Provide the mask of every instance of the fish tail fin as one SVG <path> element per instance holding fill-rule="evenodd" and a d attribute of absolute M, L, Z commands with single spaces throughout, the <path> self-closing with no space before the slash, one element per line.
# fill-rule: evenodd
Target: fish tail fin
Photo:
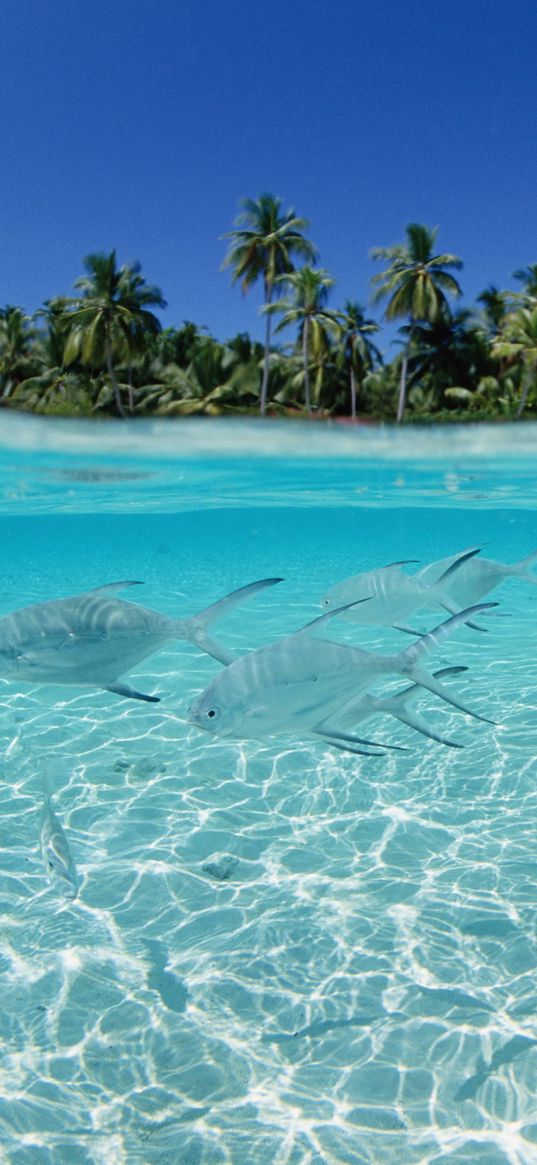
<path fill-rule="evenodd" d="M 441 607 L 451 615 L 455 615 L 461 612 L 462 608 L 450 598 L 446 596 L 441 597 L 439 595 L 437 601 Z M 467 626 L 475 630 L 482 632 L 486 632 L 488 628 L 482 626 L 470 620 L 467 621 Z"/>
<path fill-rule="evenodd" d="M 221 618 L 258 592 L 283 580 L 279 578 L 267 578 L 246 585 L 232 592 L 188 619 L 176 621 L 178 636 L 195 644 L 202 650 L 227 666 L 236 659 L 236 655 L 207 634 L 207 627 L 213 622 Z"/>
<path fill-rule="evenodd" d="M 392 696 L 376 699 L 375 704 L 375 709 L 389 714 L 429 738 L 448 747 L 462 748 L 463 746 L 444 737 L 433 728 L 413 706 L 414 702 L 421 690 L 421 684 L 414 683 L 408 687 Z M 432 674 L 435 679 L 449 675 L 457 675 L 467 670 L 466 666 L 455 666 L 441 669 Z"/>
<path fill-rule="evenodd" d="M 529 568 L 537 563 L 537 550 L 536 550 L 512 566 L 509 572 L 513 576 L 521 578 L 537 586 L 537 576 Z"/>
<path fill-rule="evenodd" d="M 494 723 L 475 713 L 454 696 L 450 691 L 441 684 L 438 678 L 424 670 L 420 665 L 423 658 L 437 648 L 461 626 L 469 622 L 475 614 L 497 606 L 495 602 L 474 605 L 452 616 L 395 657 L 399 665 L 400 674 L 406 675 L 416 683 L 437 695 L 461 711 L 489 723 Z"/>
<path fill-rule="evenodd" d="M 436 742 L 440 743 L 446 746 L 459 749 L 464 747 L 464 746 L 443 736 L 431 725 L 427 721 L 416 709 L 401 705 L 396 708 L 385 709 L 390 712 L 390 714 L 403 723 Z"/>
<path fill-rule="evenodd" d="M 374 707 L 375 711 L 388 711 L 395 714 L 395 709 L 404 707 L 407 708 L 413 703 L 420 693 L 420 684 L 416 683 L 412 683 L 411 685 L 390 695 L 377 697 L 374 698 Z M 440 669 L 434 672 L 433 677 L 438 678 L 450 675 L 457 675 L 468 670 L 468 666 L 452 666 Z"/>
<path fill-rule="evenodd" d="M 494 724 L 495 722 L 477 713 L 460 700 L 431 674 L 415 666 L 412 671 L 415 682 L 441 698 L 446 702 L 464 713 L 489 724 Z"/>
<path fill-rule="evenodd" d="M 470 622 L 475 614 L 489 610 L 498 606 L 497 602 L 487 602 L 473 605 L 461 611 L 453 613 L 451 617 L 437 625 L 433 630 L 423 636 L 415 643 L 400 652 L 398 657 L 402 665 L 402 674 L 408 674 L 412 679 L 412 668 L 424 656 L 435 650 L 460 627 Z"/>

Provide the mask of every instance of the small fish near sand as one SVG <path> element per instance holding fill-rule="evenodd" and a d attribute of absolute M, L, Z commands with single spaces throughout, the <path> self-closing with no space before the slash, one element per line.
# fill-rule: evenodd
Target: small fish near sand
<path fill-rule="evenodd" d="M 79 880 L 76 868 L 65 832 L 51 805 L 51 796 L 47 791 L 44 802 L 40 839 L 42 857 L 49 880 L 58 894 L 65 898 L 73 900 L 77 897 L 79 889 Z"/>
<path fill-rule="evenodd" d="M 234 654 L 207 634 L 208 626 L 260 591 L 279 582 L 280 578 L 268 578 L 243 586 L 190 618 L 173 618 L 131 602 L 115 598 L 113 592 L 141 584 L 135 581 L 115 582 L 69 598 L 40 603 L 21 608 L 0 618 L 0 676 L 14 683 L 42 683 L 96 687 L 125 697 L 157 703 L 159 697 L 144 694 L 121 682 L 119 678 L 136 665 L 171 641 L 185 639 L 222 663 L 228 664 L 236 658 Z"/>
<path fill-rule="evenodd" d="M 340 730 L 340 719 L 354 700 L 382 676 L 400 675 L 437 695 L 454 707 L 481 720 L 487 720 L 470 709 L 434 675 L 422 668 L 422 659 L 441 644 L 455 631 L 494 604 L 479 604 L 451 617 L 406 649 L 394 655 L 381 655 L 330 640 L 313 637 L 312 631 L 342 612 L 337 610 L 321 616 L 295 633 L 239 658 L 221 671 L 194 702 L 189 711 L 190 722 L 213 734 L 239 739 L 262 739 L 277 734 L 308 735 L 346 751 L 363 753 L 363 745 L 377 747 L 377 743 Z M 384 755 L 379 752 L 365 755 Z"/>

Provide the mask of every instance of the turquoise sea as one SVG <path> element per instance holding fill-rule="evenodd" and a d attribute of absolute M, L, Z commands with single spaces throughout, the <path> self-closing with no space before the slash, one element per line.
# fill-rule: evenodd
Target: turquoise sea
<path fill-rule="evenodd" d="M 428 662 L 429 669 L 465 665 L 468 670 L 450 682 L 466 703 L 495 724 L 469 718 L 424 691 L 418 707 L 430 722 L 465 748 L 445 748 L 384 715 L 367 722 L 365 735 L 407 748 L 373 759 L 287 736 L 234 742 L 204 733 L 188 722 L 188 707 L 222 666 L 184 641 L 170 644 L 124 677 L 137 688 L 162 697 L 151 705 L 95 689 L 0 682 L 1 771 L 0 776 L 0 1162 L 9 1165 L 529 1165 L 537 1162 L 537 587 L 510 579 L 489 596 L 500 604 L 486 634 L 462 626 Z M 477 545 L 490 558 L 513 563 L 537 548 L 537 429 L 531 425 L 429 430 L 354 429 L 346 426 L 212 421 L 134 424 L 50 422 L 3 413 L 0 441 L 1 614 L 122 579 L 143 580 L 145 587 L 120 595 L 172 616 L 187 617 L 243 584 L 272 575 L 284 578 L 214 626 L 219 640 L 240 654 L 290 633 L 321 613 L 320 600 L 330 586 L 351 574 L 401 560 L 433 561 Z M 40 821 L 47 782 L 81 879 L 77 900 L 64 899 L 48 880 L 39 848 Z M 333 621 L 324 634 L 373 651 L 396 651 L 412 642 L 400 632 Z M 421 613 L 423 631 L 444 617 Z"/>

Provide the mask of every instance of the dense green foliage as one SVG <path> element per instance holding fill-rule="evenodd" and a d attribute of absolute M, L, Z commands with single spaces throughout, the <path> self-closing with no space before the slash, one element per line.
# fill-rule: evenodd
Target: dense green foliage
<path fill-rule="evenodd" d="M 461 260 L 449 253 L 435 253 L 436 231 L 416 223 L 407 226 L 405 242 L 372 250 L 372 258 L 385 266 L 372 277 L 373 302 L 385 302 L 384 320 L 401 321 L 396 355 L 388 360 L 381 354 L 379 325 L 357 301 L 346 301 L 341 308 L 327 304 L 335 282 L 326 270 L 316 265 L 316 250 L 305 234 L 309 224 L 269 193 L 242 202 L 223 264 L 246 293 L 258 281 L 263 286 L 264 344 L 242 333 L 223 343 L 192 322 L 163 330 L 154 310 L 166 306 L 160 289 L 147 283 L 138 264 L 117 266 L 116 253 L 93 253 L 84 259 L 85 274 L 74 284 L 78 295 L 52 298 L 31 317 L 19 306 L 0 308 L 0 402 L 4 407 L 51 415 L 75 417 L 260 413 L 413 421 L 512 418 L 537 415 L 537 263 L 513 273 L 519 289 L 502 291 L 492 286 L 482 292 L 474 309 L 454 309 L 451 301 L 461 295 L 461 287 L 449 270 L 461 270 Z M 283 330 L 292 337 L 280 343 Z"/>

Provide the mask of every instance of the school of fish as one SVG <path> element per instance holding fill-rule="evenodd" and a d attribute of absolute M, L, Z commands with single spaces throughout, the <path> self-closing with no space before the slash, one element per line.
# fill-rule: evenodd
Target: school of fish
<path fill-rule="evenodd" d="M 246 584 L 187 619 L 176 619 L 114 596 L 117 590 L 141 584 L 131 580 L 108 584 L 82 594 L 23 607 L 0 618 L 0 676 L 12 683 L 45 683 L 100 688 L 125 698 L 157 703 L 160 697 L 139 692 L 122 680 L 130 669 L 174 639 L 187 640 L 222 664 L 222 669 L 193 702 L 188 712 L 188 722 L 209 733 L 237 740 L 265 740 L 277 735 L 321 741 L 336 749 L 367 756 L 384 756 L 386 749 L 405 750 L 399 745 L 380 743 L 355 734 L 358 726 L 373 716 L 384 713 L 440 744 L 460 749 L 461 743 L 444 738 L 416 707 L 421 693 L 428 691 L 457 709 L 489 724 L 488 718 L 468 706 L 443 681 L 468 670 L 459 666 L 430 671 L 424 666 L 428 657 L 464 624 L 480 632 L 489 630 L 484 621 L 499 604 L 481 601 L 509 577 L 537 584 L 531 569 L 537 561 L 537 550 L 513 565 L 481 557 L 478 546 L 407 573 L 401 568 L 418 563 L 411 559 L 357 574 L 334 585 L 321 600 L 322 614 L 293 633 L 238 656 L 208 634 L 208 626 L 261 591 L 284 580 L 273 577 Z M 52 807 L 52 793 L 47 789 L 43 808 L 41 847 L 45 869 L 56 891 L 69 900 L 78 895 L 78 877 L 66 834 Z M 381 654 L 316 634 L 337 617 L 355 624 L 388 626 L 413 635 L 416 641 L 393 654 Z M 411 627 L 408 620 L 430 611 L 449 614 L 426 633 Z M 398 677 L 406 682 L 403 688 L 383 694 L 370 691 L 382 677 Z"/>

